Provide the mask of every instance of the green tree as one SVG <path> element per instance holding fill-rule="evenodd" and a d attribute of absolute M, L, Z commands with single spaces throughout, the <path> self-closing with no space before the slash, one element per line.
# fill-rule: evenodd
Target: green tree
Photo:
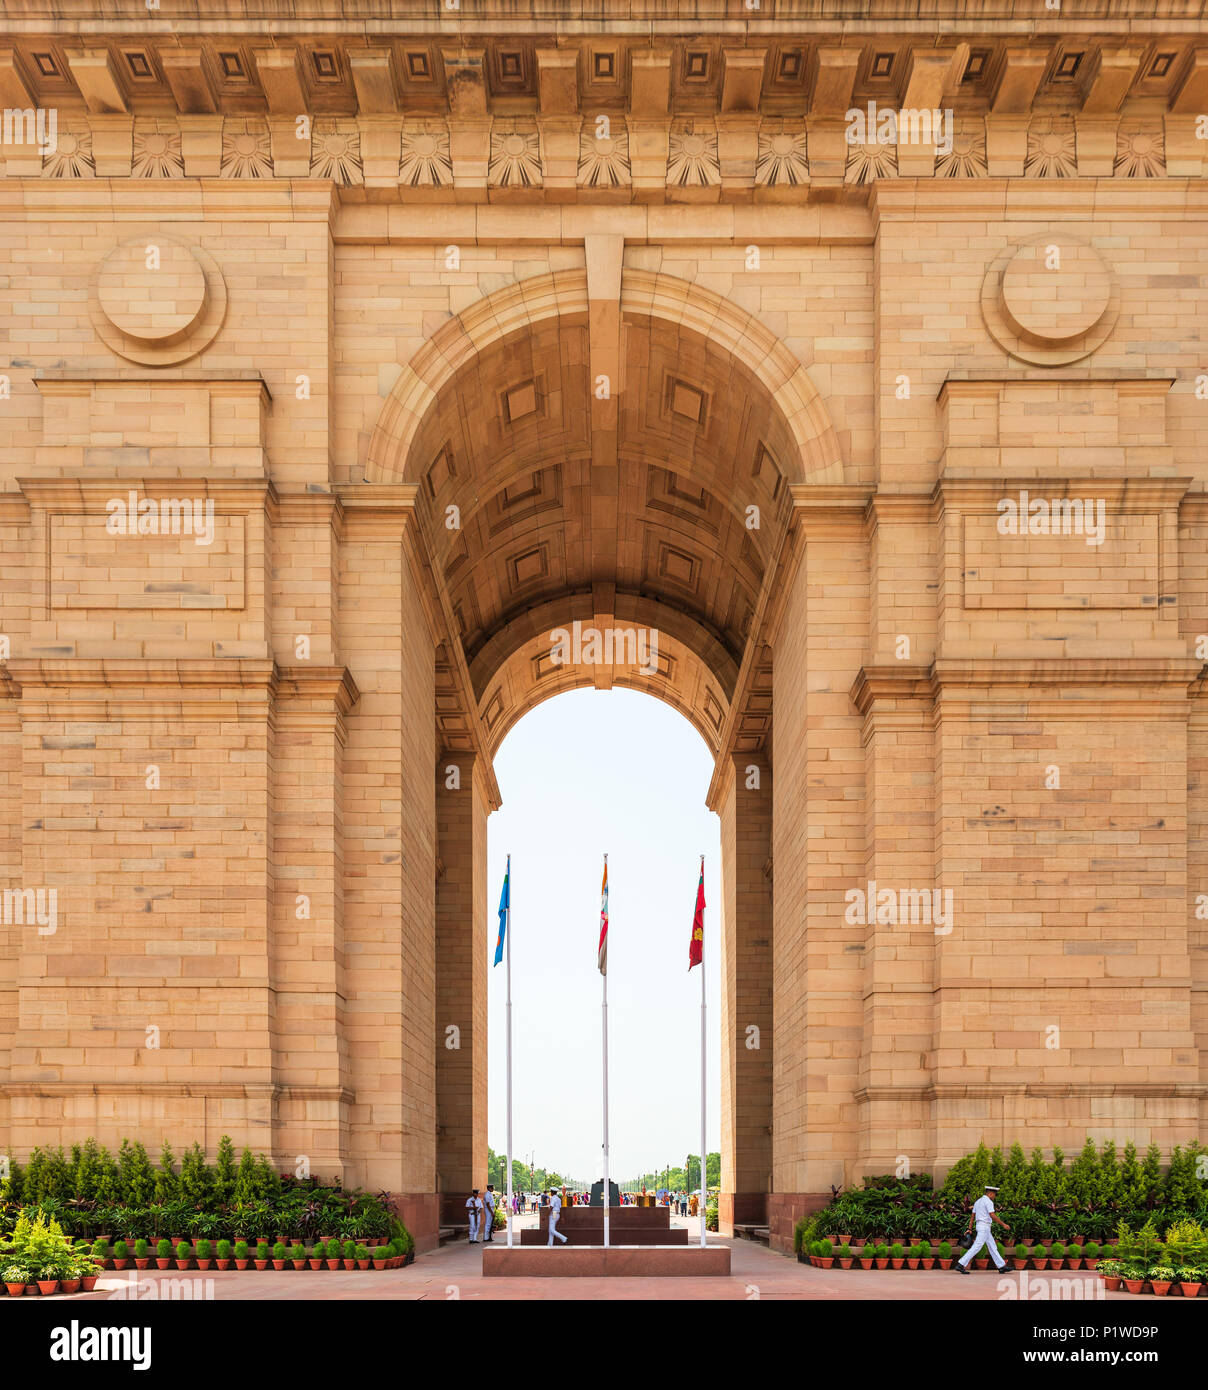
<path fill-rule="evenodd" d="M 1148 1146 L 1141 1173 L 1143 1205 L 1150 1206 L 1160 1203 L 1162 1194 L 1162 1169 L 1160 1151 L 1157 1145 L 1152 1143 Z"/>
<path fill-rule="evenodd" d="M 1091 1205 L 1095 1202 L 1098 1187 L 1099 1167 L 1099 1154 L 1093 1139 L 1088 1136 L 1078 1156 L 1072 1164 L 1069 1172 L 1067 1184 L 1069 1194 L 1082 1208 Z"/>
<path fill-rule="evenodd" d="M 119 1176 L 119 1198 L 122 1203 L 131 1207 L 146 1207 L 153 1199 L 155 1187 L 155 1175 L 144 1145 L 140 1142 L 134 1142 L 124 1139 L 119 1150 L 118 1166 Z"/>
<path fill-rule="evenodd" d="M 236 1170 L 233 1145 L 230 1136 L 224 1134 L 219 1141 L 214 1172 L 213 1192 L 218 1203 L 225 1206 L 233 1200 L 236 1182 Z"/>
<path fill-rule="evenodd" d="M 200 1206 L 205 1204 L 211 1193 L 210 1175 L 204 1153 L 199 1143 L 195 1142 L 182 1158 L 179 1180 L 179 1197 L 194 1206 Z"/>
<path fill-rule="evenodd" d="M 1125 1145 L 1120 1171 L 1120 1205 L 1127 1210 L 1135 1210 L 1144 1205 L 1145 1188 L 1141 1166 L 1138 1160 L 1135 1144 L 1130 1138 Z"/>
<path fill-rule="evenodd" d="M 280 1193 L 281 1187 L 280 1177 L 267 1155 L 260 1155 L 257 1161 L 256 1170 L 256 1180 L 257 1196 L 264 1200 L 270 1200 Z"/>
<path fill-rule="evenodd" d="M 1185 1150 L 1177 1146 L 1173 1149 L 1169 1167 L 1162 1185 L 1162 1205 L 1173 1212 L 1194 1212 L 1199 1208 L 1200 1187 L 1195 1170 L 1195 1154 L 1191 1148 Z"/>
<path fill-rule="evenodd" d="M 1000 1176 L 1000 1184 L 999 1201 L 1004 1207 L 1026 1205 L 1028 1174 L 1027 1162 L 1021 1145 L 1016 1141 L 1010 1149 L 1007 1161 Z"/>
<path fill-rule="evenodd" d="M 1110 1206 L 1119 1201 L 1121 1185 L 1120 1167 L 1114 1140 L 1108 1139 L 1104 1143 L 1100 1154 L 1095 1204 L 1102 1206 Z"/>
<path fill-rule="evenodd" d="M 175 1167 L 175 1156 L 169 1143 L 163 1142 L 160 1159 L 154 1174 L 154 1199 L 156 1203 L 170 1202 L 179 1196 L 179 1180 Z"/>
<path fill-rule="evenodd" d="M 257 1171 L 255 1159 L 250 1149 L 245 1147 L 242 1154 L 236 1177 L 234 1196 L 236 1203 L 242 1205 L 250 1203 L 257 1199 Z"/>

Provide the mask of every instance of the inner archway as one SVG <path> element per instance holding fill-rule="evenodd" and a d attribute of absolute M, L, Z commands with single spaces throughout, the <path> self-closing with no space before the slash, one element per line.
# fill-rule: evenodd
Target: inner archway
<path fill-rule="evenodd" d="M 596 953 L 602 851 L 609 852 L 610 1175 L 616 1180 L 684 1162 L 699 1150 L 699 975 L 686 967 L 699 854 L 705 854 L 708 1021 L 708 1148 L 716 1152 L 720 1143 L 720 822 L 703 801 L 714 763 L 703 740 L 678 713 L 656 699 L 628 690 L 578 689 L 542 703 L 512 727 L 494 759 L 504 805 L 489 820 L 487 941 L 507 853 L 512 855 L 512 942 L 514 1158 L 589 1183 L 601 1175 L 600 985 Z M 489 968 L 489 1140 L 497 1156 L 506 1151 L 505 968 Z"/>

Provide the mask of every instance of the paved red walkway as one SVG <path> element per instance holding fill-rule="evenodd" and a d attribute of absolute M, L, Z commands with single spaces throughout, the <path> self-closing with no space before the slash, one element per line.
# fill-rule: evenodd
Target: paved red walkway
<path fill-rule="evenodd" d="M 884 1301 L 888 1299 L 980 1301 L 1021 1298 L 1021 1280 L 1029 1281 L 1022 1296 L 1034 1298 L 1042 1285 L 1045 1299 L 1068 1297 L 1098 1298 L 1102 1286 L 1096 1277 L 1083 1272 L 1033 1272 L 999 1275 L 991 1270 L 964 1277 L 952 1271 L 852 1271 L 815 1269 L 745 1240 L 732 1241 L 732 1272 L 729 1278 L 566 1278 L 483 1278 L 481 1271 L 481 1247 L 462 1241 L 420 1257 L 406 1269 L 386 1271 L 240 1271 L 107 1273 L 89 1299 L 139 1296 L 134 1280 L 212 1279 L 213 1295 L 196 1285 L 194 1297 L 243 1300 L 312 1299 L 355 1300 L 411 1300 L 480 1299 L 493 1301 L 555 1299 L 594 1300 L 644 1300 L 677 1299 L 734 1301 L 760 1299 Z M 1149 1302 L 1121 1292 L 1105 1295 L 1105 1299 Z M 1082 1287 L 1052 1285 L 1059 1280 L 1089 1281 Z"/>

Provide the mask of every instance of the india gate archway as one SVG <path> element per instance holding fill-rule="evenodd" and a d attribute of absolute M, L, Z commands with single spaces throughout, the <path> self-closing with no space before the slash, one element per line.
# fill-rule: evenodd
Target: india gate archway
<path fill-rule="evenodd" d="M 578 10 L 566 23 L 524 2 L 467 16 L 421 4 L 249 5 L 237 36 L 208 14 L 120 16 L 28 0 L 0 39 L 0 106 L 29 115 L 4 130 L 0 510 L 0 861 L 0 1154 L 83 1139 L 242 1145 L 395 1195 L 421 1249 L 435 1244 L 443 1201 L 486 1180 L 486 819 L 500 800 L 491 762 L 505 731 L 538 702 L 573 685 L 631 685 L 691 719 L 717 760 L 708 802 L 722 819 L 723 1224 L 766 1221 L 782 1250 L 798 1216 L 837 1185 L 906 1165 L 939 1174 L 979 1141 L 1079 1148 L 1086 1135 L 1170 1147 L 1203 1130 L 1208 1080 L 1207 850 L 1205 386 L 1206 26 L 1160 0 L 1140 20 L 1076 0 L 1022 0 L 1007 18 L 874 0 L 849 22 L 821 3 L 635 0 L 623 21 Z M 657 663 L 556 661 L 554 633 L 658 634 Z"/>

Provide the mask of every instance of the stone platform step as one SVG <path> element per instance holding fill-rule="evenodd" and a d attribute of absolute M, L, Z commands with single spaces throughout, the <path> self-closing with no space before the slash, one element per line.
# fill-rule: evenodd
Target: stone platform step
<path fill-rule="evenodd" d="M 689 1232 L 681 1228 L 664 1229 L 656 1228 L 629 1228 L 619 1230 L 610 1224 L 610 1241 L 614 1246 L 671 1247 L 683 1247 L 689 1245 Z M 558 1231 L 567 1237 L 567 1247 L 603 1247 L 603 1227 L 569 1229 L 559 1221 Z M 523 1230 L 519 1232 L 520 1244 L 525 1247 L 548 1246 L 548 1227 L 544 1230 Z"/>
<path fill-rule="evenodd" d="M 489 1245 L 483 1249 L 483 1276 L 490 1277 L 729 1277 L 731 1252 L 727 1245 L 717 1244 L 704 1247 L 633 1246 L 536 1248 L 531 1246 L 512 1247 Z"/>

